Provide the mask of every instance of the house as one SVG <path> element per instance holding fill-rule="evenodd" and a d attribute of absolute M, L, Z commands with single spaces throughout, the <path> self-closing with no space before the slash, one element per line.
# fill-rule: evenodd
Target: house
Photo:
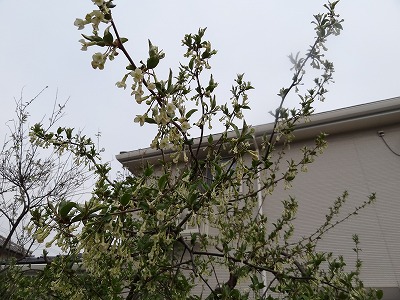
<path fill-rule="evenodd" d="M 4 244 L 6 240 L 6 238 L 0 235 L 0 245 L 3 247 L 0 247 L 0 260 L 4 260 L 13 257 L 17 259 L 21 259 L 25 257 L 30 255 L 30 252 L 20 245 L 17 244 L 11 241 L 9 241 L 7 245 L 6 244 L 4 248 Z"/>
<path fill-rule="evenodd" d="M 263 203 L 262 210 L 268 216 L 280 216 L 282 209 L 280 201 L 292 194 L 300 204 L 295 223 L 295 236 L 299 237 L 306 236 L 313 232 L 318 225 L 323 223 L 326 214 L 333 201 L 346 190 L 349 195 L 347 202 L 342 211 L 343 217 L 364 202 L 371 193 L 376 193 L 377 201 L 346 221 L 329 231 L 319 245 L 319 251 L 331 251 L 335 254 L 344 256 L 347 262 L 355 262 L 353 234 L 358 234 L 360 240 L 362 267 L 361 278 L 366 286 L 384 290 L 384 300 L 400 299 L 400 97 L 389 99 L 316 114 L 310 117 L 310 122 L 298 125 L 295 134 L 295 141 L 286 152 L 287 157 L 298 156 L 298 149 L 306 145 L 312 145 L 314 137 L 321 132 L 327 133 L 328 149 L 310 165 L 306 173 L 300 173 L 293 182 L 292 188 L 287 190 L 280 186 L 275 189 L 274 194 Z M 145 162 L 156 164 L 160 154 L 158 150 L 148 148 L 122 153 L 116 156 L 124 167 L 134 174 L 139 171 Z M 254 126 L 254 149 L 259 144 L 263 135 L 272 131 L 273 124 Z"/>

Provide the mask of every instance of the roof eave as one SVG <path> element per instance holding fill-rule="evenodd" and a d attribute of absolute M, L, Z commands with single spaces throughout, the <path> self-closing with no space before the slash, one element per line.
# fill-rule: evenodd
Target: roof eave
<path fill-rule="evenodd" d="M 330 134 L 330 135 L 372 128 L 379 130 L 380 127 L 398 123 L 400 119 L 400 97 L 394 98 L 368 103 L 316 114 L 311 116 L 309 122 L 298 124 L 295 133 L 296 141 L 313 138 L 318 134 L 322 132 Z M 123 166 L 128 168 L 133 173 L 141 167 L 145 161 L 152 163 L 156 163 L 160 158 L 160 150 L 148 148 L 126 152 L 122 152 L 115 157 Z M 264 135 L 272 133 L 273 127 L 273 123 L 253 126 L 255 133 L 255 137 L 259 144 Z M 217 140 L 221 134 L 213 134 L 214 140 Z M 198 137 L 194 142 L 195 146 L 201 141 Z M 201 147 L 205 147 L 208 141 L 203 141 Z M 164 154 L 168 155 L 170 151 L 166 150 Z M 235 136 L 233 132 L 228 135 Z"/>

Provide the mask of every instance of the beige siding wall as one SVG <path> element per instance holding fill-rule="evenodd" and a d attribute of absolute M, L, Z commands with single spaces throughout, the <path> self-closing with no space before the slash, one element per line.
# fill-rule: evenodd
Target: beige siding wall
<path fill-rule="evenodd" d="M 400 157 L 392 153 L 376 132 L 384 130 L 386 140 L 393 150 L 400 154 L 400 98 L 390 99 L 314 115 L 311 123 L 300 125 L 297 133 L 298 137 L 305 139 L 322 131 L 332 134 L 328 138 L 329 145 L 325 153 L 309 166 L 309 172 L 299 174 L 290 190 L 284 190 L 282 186 L 277 187 L 273 195 L 266 198 L 263 204 L 263 210 L 272 224 L 281 215 L 282 209 L 281 201 L 291 195 L 299 201 L 299 209 L 295 225 L 296 230 L 294 240 L 311 234 L 322 224 L 329 207 L 346 190 L 349 194 L 348 201 L 342 212 L 342 218 L 364 202 L 371 193 L 376 192 L 377 202 L 363 210 L 356 216 L 327 233 L 319 245 L 320 251 L 331 251 L 338 255 L 343 255 L 350 266 L 354 265 L 355 259 L 353 248 L 352 234 L 358 233 L 361 242 L 363 266 L 362 277 L 366 286 L 384 288 L 385 292 L 384 299 L 400 299 Z M 160 155 L 155 149 L 141 149 L 119 155 L 117 159 L 132 171 L 139 170 L 142 162 L 147 161 L 156 165 Z M 313 145 L 312 140 L 303 140 L 297 144 L 295 142 L 287 152 L 287 159 L 301 157 L 298 149 L 306 144 Z M 272 124 L 255 126 L 257 140 L 266 132 L 272 132 Z M 217 269 L 217 273 L 222 282 L 227 282 L 229 274 L 225 270 Z M 210 286 L 214 288 L 217 283 L 215 279 L 210 278 Z M 195 293 L 201 294 L 203 290 L 201 283 Z M 219 234 L 214 230 L 209 228 L 209 234 Z M 195 143 L 201 142 L 198 138 Z"/>
<path fill-rule="evenodd" d="M 400 296 L 399 292 L 400 272 L 400 158 L 392 153 L 377 134 L 377 130 L 384 130 L 386 140 L 392 149 L 400 153 L 400 124 L 395 126 L 328 136 L 328 149 L 310 165 L 307 173 L 300 173 L 293 183 L 293 188 L 285 190 L 280 184 L 275 190 L 273 194 L 265 199 L 263 205 L 263 211 L 268 216 L 271 223 L 281 215 L 282 209 L 281 201 L 289 196 L 295 196 L 299 203 L 299 209 L 295 222 L 295 231 L 294 240 L 312 234 L 325 220 L 325 216 L 335 199 L 341 195 L 346 190 L 350 194 L 347 203 L 343 209 L 341 216 L 345 216 L 366 200 L 371 193 L 377 193 L 377 202 L 362 211 L 326 234 L 325 238 L 319 243 L 319 250 L 333 252 L 338 255 L 343 255 L 348 263 L 349 268 L 353 268 L 355 261 L 354 244 L 352 238 L 352 234 L 358 234 L 361 242 L 363 267 L 362 272 L 362 278 L 367 287 L 389 288 L 384 299 L 396 299 Z M 208 277 L 209 285 L 213 288 L 229 279 L 229 272 L 216 266 L 214 275 Z M 286 151 L 288 158 L 300 158 L 299 147 L 306 145 L 312 146 L 314 141 L 302 141 L 292 145 L 290 150 Z M 209 295 L 209 289 L 200 279 L 193 293 L 197 295 Z M 248 288 L 248 283 L 240 281 L 238 288 L 243 290 Z M 219 234 L 216 230 L 208 227 L 208 234 L 213 235 Z M 285 168 L 282 164 L 282 173 Z"/>
<path fill-rule="evenodd" d="M 314 163 L 309 166 L 309 172 L 300 174 L 295 180 L 292 189 L 288 190 L 278 188 L 273 195 L 265 200 L 263 207 L 265 213 L 272 219 L 280 215 L 282 208 L 279 201 L 290 195 L 295 196 L 299 203 L 299 211 L 295 221 L 297 238 L 307 235 L 313 232 L 318 224 L 322 224 L 328 208 L 339 195 L 346 189 L 349 193 L 348 203 L 343 211 L 343 216 L 367 199 L 368 195 L 375 192 L 377 196 L 377 202 L 328 233 L 326 237 L 320 244 L 319 249 L 323 251 L 332 251 L 349 259 L 349 264 L 354 265 L 355 256 L 353 250 L 352 234 L 357 233 L 361 242 L 363 266 L 362 277 L 366 286 L 375 287 L 392 287 L 398 290 L 400 279 L 400 158 L 392 153 L 377 134 L 377 130 L 384 130 L 386 140 L 392 149 L 400 153 L 400 125 L 338 135 L 328 136 L 328 149 Z M 296 144 L 288 152 L 288 157 L 296 156 Z"/>

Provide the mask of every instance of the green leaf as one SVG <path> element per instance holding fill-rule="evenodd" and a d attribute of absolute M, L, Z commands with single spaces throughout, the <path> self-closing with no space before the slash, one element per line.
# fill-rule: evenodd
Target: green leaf
<path fill-rule="evenodd" d="M 381 290 L 377 290 L 376 295 L 378 299 L 382 299 L 383 295 L 383 291 Z"/>
<path fill-rule="evenodd" d="M 72 208 L 77 207 L 77 205 L 76 203 L 71 201 L 66 201 L 68 202 L 64 202 L 60 203 L 59 210 L 59 214 L 62 219 L 65 219 L 68 215 Z"/>
<path fill-rule="evenodd" d="M 193 193 L 190 193 L 187 200 L 189 205 L 192 206 L 196 201 L 199 197 L 197 193 L 195 192 L 191 192 Z"/>
<path fill-rule="evenodd" d="M 109 30 L 110 28 L 110 26 L 105 29 L 104 34 L 103 41 L 108 45 L 112 45 L 114 40 L 112 35 Z"/>
<path fill-rule="evenodd" d="M 214 81 L 212 74 L 210 77 L 208 88 L 207 86 L 206 91 L 211 92 L 213 92 L 215 88 L 216 88 L 218 84 Z"/>
<path fill-rule="evenodd" d="M 89 36 L 82 34 L 83 37 L 88 40 L 94 42 L 99 42 L 104 40 L 101 37 L 97 36 Z"/>
<path fill-rule="evenodd" d="M 84 215 L 85 214 L 80 213 L 79 214 L 72 218 L 70 221 L 71 224 L 76 222 L 81 221 Z"/>
<path fill-rule="evenodd" d="M 94 213 L 99 211 L 100 210 L 101 210 L 105 208 L 105 206 L 98 206 L 94 208 L 90 210 L 89 210 L 88 214 L 94 214 Z"/>
<path fill-rule="evenodd" d="M 169 175 L 165 174 L 159 178 L 158 182 L 158 186 L 160 190 L 164 190 L 167 183 L 168 177 L 168 176 Z"/>
<path fill-rule="evenodd" d="M 157 90 L 160 94 L 161 96 L 165 96 L 166 92 L 165 87 L 165 83 L 162 81 L 158 81 L 154 83 L 156 84 L 155 85 Z"/>
<path fill-rule="evenodd" d="M 206 51 L 202 53 L 201 57 L 202 59 L 206 59 L 211 57 L 211 53 L 208 51 Z"/>
<path fill-rule="evenodd" d="M 155 120 L 152 118 L 145 118 L 145 122 L 151 124 L 157 124 Z"/>
<path fill-rule="evenodd" d="M 218 165 L 220 164 L 214 164 L 216 175 L 215 173 L 215 178 L 218 179 L 220 178 L 222 173 L 222 168 Z"/>
<path fill-rule="evenodd" d="M 154 56 L 151 54 L 154 54 L 154 47 L 151 42 L 149 38 L 148 40 L 149 54 L 150 56 Z"/>
<path fill-rule="evenodd" d="M 336 25 L 335 23 L 335 27 L 341 30 L 343 30 L 343 28 L 341 24 L 340 23 L 337 23 Z"/>
<path fill-rule="evenodd" d="M 169 73 L 169 74 L 167 86 L 167 92 L 170 93 L 172 92 L 172 71 L 170 68 Z"/>
<path fill-rule="evenodd" d="M 211 104 L 210 109 L 213 110 L 216 108 L 216 101 L 215 94 L 210 100 L 210 106 Z"/>
<path fill-rule="evenodd" d="M 185 118 L 188 119 L 194 114 L 192 113 L 194 113 L 198 110 L 196 109 L 191 109 L 190 111 L 186 113 Z"/>
<path fill-rule="evenodd" d="M 72 135 L 73 128 L 68 128 L 65 130 L 67 139 L 71 139 Z"/>
<path fill-rule="evenodd" d="M 190 61 L 188 67 L 189 65 L 190 70 L 192 70 L 194 65 L 194 59 L 193 57 Z"/>
<path fill-rule="evenodd" d="M 120 201 L 121 205 L 126 206 L 129 202 L 131 199 L 131 194 L 129 193 L 125 193 L 119 200 L 119 203 Z"/>
<path fill-rule="evenodd" d="M 192 137 L 191 139 L 185 140 L 184 143 L 186 145 L 193 145 L 194 144 L 194 140 Z"/>
<path fill-rule="evenodd" d="M 154 171 L 153 167 L 150 165 L 144 170 L 144 175 L 147 177 L 152 175 Z"/>
<path fill-rule="evenodd" d="M 156 56 L 153 56 L 147 59 L 147 67 L 148 69 L 152 69 L 156 67 L 158 64 L 160 59 Z"/>
<path fill-rule="evenodd" d="M 104 13 L 104 20 L 109 21 L 111 20 L 111 14 L 109 13 Z"/>
<path fill-rule="evenodd" d="M 111 2 L 113 1 L 110 1 L 106 3 L 107 8 L 114 8 L 117 6 Z"/>
<path fill-rule="evenodd" d="M 240 137 L 240 132 L 238 128 L 234 123 L 231 123 L 229 124 L 233 127 L 237 137 Z"/>

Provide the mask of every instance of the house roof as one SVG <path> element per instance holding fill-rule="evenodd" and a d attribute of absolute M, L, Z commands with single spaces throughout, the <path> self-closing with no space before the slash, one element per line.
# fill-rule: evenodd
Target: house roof
<path fill-rule="evenodd" d="M 25 258 L 18 261 L 17 264 L 20 265 L 27 265 L 31 264 L 34 265 L 38 264 L 43 265 L 49 263 L 50 263 L 56 259 L 56 258 L 63 257 L 67 257 L 64 255 L 57 255 L 55 256 L 45 256 L 47 257 L 41 256 L 37 257 L 33 256 L 25 257 Z M 76 262 L 81 262 L 82 260 L 82 253 L 81 253 L 77 255 Z"/>
<path fill-rule="evenodd" d="M 6 248 L 6 251 L 9 251 L 14 254 L 21 255 L 30 255 L 30 252 L 22 246 L 15 243 L 11 241 L 9 241 L 5 248 Z M 3 246 L 6 240 L 6 239 L 4 236 L 0 235 L 0 245 Z"/>
<path fill-rule="evenodd" d="M 399 123 L 400 117 L 400 97 L 387 99 L 373 102 L 329 111 L 315 114 L 310 117 L 310 122 L 298 124 L 295 133 L 296 141 L 315 137 L 319 133 L 324 132 L 333 135 L 339 133 L 354 131 L 380 126 L 382 126 Z M 156 163 L 161 154 L 160 149 L 144 148 L 126 152 L 122 152 L 116 156 L 117 160 L 125 167 L 134 173 L 139 170 L 145 160 L 151 163 Z M 253 126 L 256 140 L 260 142 L 263 136 L 272 132 L 274 123 L 265 124 Z M 218 139 L 221 134 L 213 134 L 214 140 Z M 201 139 L 195 138 L 193 144 L 198 144 Z M 202 146 L 206 146 L 208 141 L 204 141 Z M 234 131 L 229 134 L 234 137 Z M 168 155 L 168 150 L 164 152 Z"/>

